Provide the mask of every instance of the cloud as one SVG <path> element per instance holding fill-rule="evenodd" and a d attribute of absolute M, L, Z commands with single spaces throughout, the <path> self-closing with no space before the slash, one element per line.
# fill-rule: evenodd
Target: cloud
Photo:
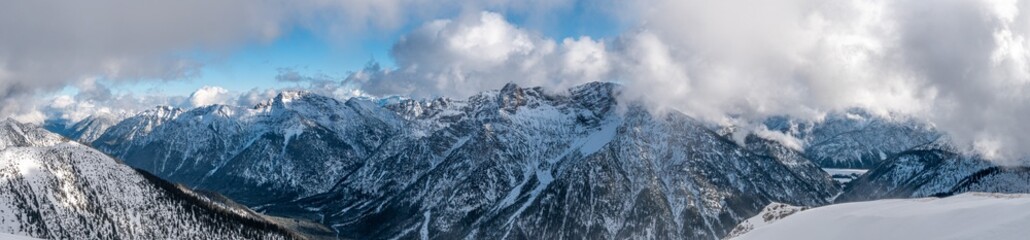
<path fill-rule="evenodd" d="M 366 96 L 358 87 L 348 81 L 343 77 L 335 77 L 324 73 L 306 74 L 300 72 L 294 68 L 278 68 L 278 73 L 276 77 L 277 81 L 286 82 L 297 83 L 297 86 L 279 90 L 300 90 L 322 95 L 335 97 L 339 99 L 347 99 L 353 97 Z M 371 68 L 378 67 L 373 63 L 369 63 Z"/>
<path fill-rule="evenodd" d="M 723 123 L 746 119 L 757 121 L 776 114 L 818 120 L 827 112 L 861 106 L 877 114 L 901 113 L 927 120 L 993 159 L 1030 155 L 1030 135 L 1023 134 L 1030 112 L 1030 0 L 944 0 L 931 3 L 913 0 L 793 0 L 770 2 L 741 1 L 657 0 L 602 4 L 633 28 L 614 38 L 598 39 L 584 36 L 553 40 L 535 31 L 550 22 L 548 14 L 577 5 L 569 1 L 423 1 L 419 0 L 345 1 L 316 0 L 295 2 L 263 1 L 180 1 L 156 4 L 109 0 L 98 2 L 57 4 L 49 2 L 0 3 L 0 79 L 0 114 L 32 117 L 37 105 L 25 104 L 25 99 L 75 84 L 82 92 L 67 106 L 117 104 L 129 98 L 90 88 L 89 79 L 96 78 L 118 83 L 143 79 L 181 79 L 196 75 L 205 62 L 189 55 L 191 51 L 228 51 L 242 43 L 267 41 L 292 28 L 322 29 L 321 34 L 341 38 L 382 29 L 404 29 L 409 24 L 433 18 L 403 36 L 390 50 L 396 67 L 384 68 L 374 63 L 345 77 L 310 74 L 290 68 L 280 69 L 278 80 L 332 96 L 380 95 L 439 96 L 462 97 L 499 87 L 508 82 L 557 90 L 590 81 L 615 81 L 626 85 L 625 97 L 643 101 L 656 110 L 674 109 L 708 121 Z M 268 90 L 255 90 L 232 97 L 240 104 L 270 95 Z M 507 21 L 504 15 L 517 15 L 529 24 L 518 26 Z"/>
<path fill-rule="evenodd" d="M 29 116 L 17 120 L 24 122 L 41 123 L 45 120 L 50 119 L 56 120 L 60 119 L 75 122 L 82 120 L 92 115 L 106 115 L 117 119 L 128 116 L 137 112 L 160 105 L 173 106 L 189 106 L 189 101 L 185 97 L 177 96 L 168 96 L 156 94 L 140 95 L 135 95 L 131 93 L 118 94 L 114 93 L 105 85 L 92 80 L 86 80 L 77 84 L 80 91 L 74 95 L 57 95 L 48 99 L 42 99 L 24 102 L 24 106 L 32 106 L 32 110 L 20 114 L 20 116 Z"/>
<path fill-rule="evenodd" d="M 882 115 L 901 113 L 930 121 L 956 137 L 960 145 L 974 146 L 990 158 L 1012 158 L 1030 154 L 1030 139 L 1021 123 L 1030 119 L 1030 12 L 1030 1 L 979 1 L 951 0 L 935 2 L 930 9 L 921 1 L 858 0 L 854 1 L 798 0 L 780 2 L 672 0 L 654 0 L 625 6 L 624 19 L 633 19 L 639 27 L 612 39 L 562 39 L 561 43 L 509 23 L 501 15 L 489 12 L 468 15 L 450 20 L 435 20 L 416 29 L 394 45 L 392 52 L 398 68 L 384 69 L 375 66 L 359 71 L 347 78 L 374 95 L 395 94 L 422 96 L 465 96 L 512 82 L 528 85 L 561 88 L 589 81 L 617 81 L 627 86 L 626 97 L 646 102 L 656 110 L 675 109 L 708 121 L 730 123 L 740 118 L 758 121 L 777 114 L 817 120 L 829 112 L 858 106 Z"/>
<path fill-rule="evenodd" d="M 255 88 L 245 92 L 241 93 L 237 98 L 236 103 L 239 106 L 243 106 L 250 107 L 255 106 L 268 100 L 276 96 L 279 92 L 275 90 L 271 89 L 259 89 Z"/>
<path fill-rule="evenodd" d="M 907 65 L 915 75 L 925 80 L 925 86 L 935 94 L 924 103 L 933 108 L 925 114 L 934 122 L 962 140 L 971 141 L 974 146 L 989 158 L 1011 158 L 1030 154 L 1030 136 L 1025 134 L 1025 122 L 1030 119 L 1030 41 L 1030 1 L 943 1 L 935 8 L 919 10 L 915 3 L 898 4 L 899 49 Z"/>
<path fill-rule="evenodd" d="M 630 86 L 649 100 L 666 106 L 681 104 L 680 110 L 711 120 L 720 121 L 727 113 L 759 119 L 769 115 L 786 114 L 803 117 L 816 117 L 827 110 L 859 106 L 881 110 L 916 110 L 922 106 L 914 104 L 918 85 L 909 81 L 907 72 L 892 69 L 897 62 L 890 45 L 890 25 L 882 19 L 883 4 L 870 1 L 849 1 L 830 4 L 825 1 L 797 1 L 758 3 L 732 0 L 713 3 L 701 1 L 656 1 L 645 9 L 642 31 L 623 37 L 625 67 L 622 78 L 630 82 Z"/>
<path fill-rule="evenodd" d="M 398 67 L 394 69 L 383 69 L 374 64 L 348 77 L 346 81 L 361 85 L 361 89 L 373 94 L 397 94 L 421 97 L 447 96 L 458 97 L 468 96 L 487 89 L 496 89 L 509 82 L 560 89 L 599 79 L 610 71 L 605 44 L 587 37 L 564 39 L 560 44 L 537 33 L 510 24 L 502 15 L 492 12 L 481 12 L 474 14 L 466 15 L 454 20 L 436 20 L 425 24 L 406 35 L 393 46 L 391 53 Z"/>
<path fill-rule="evenodd" d="M 95 1 L 62 1 L 0 2 L 0 75 L 0 115 L 11 115 L 35 111 L 35 106 L 20 104 L 54 92 L 89 78 L 103 79 L 114 84 L 136 81 L 169 81 L 194 78 L 202 73 L 203 66 L 247 45 L 266 43 L 289 31 L 297 29 L 306 29 L 332 41 L 346 42 L 351 39 L 378 35 L 404 27 L 410 22 L 477 9 L 500 9 L 525 15 L 530 19 L 549 14 L 554 9 L 568 8 L 572 1 L 490 1 L 484 2 L 461 0 L 436 1 L 414 0 L 309 0 L 293 1 L 271 0 L 234 0 L 216 1 L 190 0 L 159 2 L 146 2 L 126 0 L 99 0 Z"/>
<path fill-rule="evenodd" d="M 221 87 L 213 86 L 204 86 L 192 93 L 189 98 L 189 103 L 194 107 L 198 107 L 217 104 L 227 104 L 234 97 L 230 95 L 229 91 Z"/>
<path fill-rule="evenodd" d="M 167 80 L 185 79 L 197 75 L 203 63 L 190 56 L 190 51 L 224 51 L 240 42 L 257 41 L 277 36 L 281 23 L 274 10 L 258 4 L 236 0 L 213 2 L 192 0 L 165 2 L 146 2 L 115 0 L 102 0 L 88 2 L 68 1 L 0 2 L 0 31 L 4 36 L 0 42 L 0 115 L 34 111 L 31 106 L 19 106 L 13 103 L 32 101 L 40 95 L 93 79 L 101 78 L 114 83 L 144 79 Z M 93 89 L 79 89 L 89 93 Z"/>
<path fill-rule="evenodd" d="M 623 36 L 620 60 L 624 66 L 617 71 L 639 97 L 659 105 L 677 109 L 708 120 L 726 121 L 727 116 L 761 119 L 770 115 L 786 114 L 816 120 L 825 112 L 853 107 L 863 107 L 878 113 L 896 112 L 913 115 L 932 122 L 955 137 L 963 145 L 973 146 L 988 157 L 1013 159 L 1030 154 L 1030 140 L 1020 123 L 1030 119 L 1030 45 L 1027 41 L 1030 28 L 1030 1 L 973 1 L 957 0 L 935 1 L 930 8 L 923 1 L 882 1 L 878 0 L 838 1 L 804 0 L 782 2 L 722 1 L 671 1 L 657 0 L 637 6 L 643 31 Z"/>

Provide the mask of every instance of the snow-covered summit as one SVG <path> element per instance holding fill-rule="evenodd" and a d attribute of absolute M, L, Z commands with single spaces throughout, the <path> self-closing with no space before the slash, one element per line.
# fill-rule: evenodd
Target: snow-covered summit
<path fill-rule="evenodd" d="M 55 145 L 64 141 L 63 137 L 43 131 L 32 125 L 21 123 L 15 120 L 8 118 L 4 119 L 0 119 L 0 150 L 12 147 L 25 146 L 31 146 L 46 147 Z"/>
<path fill-rule="evenodd" d="M 44 128 L 50 131 L 80 142 L 87 143 L 91 142 L 100 137 L 109 127 L 113 126 L 128 116 L 127 114 L 119 114 L 103 112 L 98 112 L 78 121 L 74 121 L 66 119 L 48 119 L 43 124 Z"/>
<path fill-rule="evenodd" d="M 294 101 L 302 98 L 307 96 L 316 95 L 307 91 L 299 90 L 286 90 L 278 93 L 277 95 L 270 99 L 265 100 L 252 107 L 255 109 L 265 109 L 274 106 L 283 107 L 283 105 L 288 104 Z"/>

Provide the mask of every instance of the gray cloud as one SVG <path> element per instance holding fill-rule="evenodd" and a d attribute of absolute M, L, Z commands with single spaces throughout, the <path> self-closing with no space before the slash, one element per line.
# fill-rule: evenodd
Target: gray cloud
<path fill-rule="evenodd" d="M 346 80 L 346 77 L 336 77 L 320 72 L 309 74 L 302 73 L 294 68 L 278 68 L 278 73 L 276 77 L 277 81 L 284 82 L 296 83 L 296 86 L 280 90 L 302 90 L 322 95 L 335 97 L 341 99 L 346 99 L 352 97 L 363 96 L 365 95 L 358 87 Z M 369 68 L 379 66 L 376 64 L 372 63 Z"/>
<path fill-rule="evenodd" d="M 928 120 L 954 135 L 959 144 L 972 146 L 990 158 L 1009 159 L 1030 154 L 1030 140 L 1020 123 L 1030 119 L 1030 54 L 1028 1 L 937 1 L 929 8 L 925 2 L 868 0 L 852 1 L 798 0 L 784 2 L 659 0 L 624 5 L 624 19 L 634 19 L 640 27 L 611 40 L 566 39 L 560 43 L 507 23 L 499 15 L 489 13 L 427 23 L 406 36 L 392 48 L 397 69 L 365 69 L 348 78 L 372 94 L 409 94 L 417 96 L 461 96 L 499 87 L 506 82 L 553 87 L 569 86 L 586 81 L 617 81 L 627 85 L 626 97 L 648 102 L 655 110 L 674 109 L 717 123 L 740 124 L 740 119 L 760 120 L 772 115 L 789 115 L 818 121 L 828 112 L 858 106 L 886 116 L 896 112 Z"/>
<path fill-rule="evenodd" d="M 1030 140 L 1022 125 L 1030 116 L 1030 0 L 947 0 L 934 2 L 873 0 L 835 1 L 822 0 L 754 1 L 653 0 L 627 3 L 604 3 L 616 17 L 638 27 L 611 39 L 573 38 L 552 40 L 535 31 L 547 24 L 549 11 L 571 7 L 570 1 L 453 1 L 437 2 L 414 0 L 361 1 L 239 2 L 178 1 L 151 6 L 133 2 L 111 0 L 98 2 L 58 4 L 48 2 L 0 3 L 0 89 L 0 114 L 30 118 L 42 116 L 22 99 L 71 85 L 81 85 L 78 103 L 120 98 L 101 89 L 87 90 L 89 78 L 101 77 L 115 83 L 140 79 L 182 79 L 195 75 L 204 62 L 189 56 L 189 50 L 227 51 L 241 43 L 266 41 L 293 27 L 312 28 L 333 39 L 343 39 L 355 32 L 395 29 L 412 22 L 455 15 L 460 17 L 423 23 L 396 43 L 391 52 L 398 67 L 386 69 L 374 64 L 345 77 L 305 74 L 295 69 L 282 69 L 277 79 L 332 96 L 403 94 L 418 97 L 445 96 L 460 97 L 499 87 L 508 82 L 559 89 L 589 81 L 618 81 L 627 86 L 626 97 L 647 102 L 657 110 L 675 109 L 712 122 L 740 124 L 739 119 L 756 120 L 783 114 L 817 120 L 830 111 L 862 106 L 878 114 L 901 113 L 928 120 L 993 159 L 1030 155 Z M 235 97 L 239 103 L 267 98 L 274 91 L 254 90 Z M 505 21 L 504 14 L 526 15 L 528 25 L 515 26 Z"/>
<path fill-rule="evenodd" d="M 924 8 L 911 2 L 899 3 L 895 13 L 898 17 L 899 41 L 899 50 L 910 70 L 925 81 L 925 88 L 932 93 L 923 102 L 932 108 L 923 114 L 962 140 L 966 140 L 989 157 L 1002 158 L 1030 155 L 1030 136 L 1025 135 L 1025 121 L 1030 120 L 1030 28 L 1030 1 L 958 1 L 952 0 L 935 3 L 936 8 Z"/>
<path fill-rule="evenodd" d="M 147 2 L 115 0 L 87 1 L 53 1 L 7 2 L 0 3 L 0 48 L 0 99 L 8 103 L 0 105 L 0 114 L 7 115 L 29 112 L 35 107 L 24 103 L 20 106 L 9 102 L 33 102 L 32 98 L 68 86 L 90 86 L 89 82 L 101 77 L 114 83 L 144 79 L 171 80 L 195 77 L 202 63 L 189 56 L 191 51 L 222 51 L 241 41 L 269 39 L 279 33 L 280 21 L 271 9 L 248 1 L 194 1 Z M 92 89 L 80 88 L 84 92 L 79 98 L 101 98 L 96 100 L 102 102 L 111 97 L 109 92 L 97 92 Z"/>
<path fill-rule="evenodd" d="M 460 0 L 438 1 L 412 0 L 311 0 L 296 1 L 264 0 L 253 1 L 245 0 L 207 1 L 198 0 L 161 1 L 100 0 L 96 1 L 58 1 L 0 2 L 0 64 L 0 116 L 38 115 L 37 105 L 25 105 L 40 96 L 92 78 L 106 79 L 114 84 L 144 80 L 178 80 L 196 77 L 204 64 L 243 45 L 265 43 L 292 29 L 305 28 L 334 41 L 342 42 L 353 41 L 358 36 L 392 31 L 414 21 L 478 9 L 503 9 L 526 14 L 530 20 L 547 14 L 552 10 L 570 7 L 569 1 L 489 1 L 483 2 Z M 194 56 L 199 52 L 206 57 Z"/>
<path fill-rule="evenodd" d="M 59 95 L 49 99 L 41 99 L 25 103 L 27 105 L 38 105 L 34 111 L 24 115 L 22 121 L 33 122 L 41 122 L 47 119 L 62 119 L 76 122 L 92 115 L 105 115 L 116 118 L 126 117 L 137 112 L 160 105 L 189 107 L 193 99 L 180 96 L 169 96 L 156 94 L 136 95 L 131 93 L 115 94 L 106 85 L 92 81 L 86 81 L 77 86 L 82 90 L 74 95 Z M 197 92 L 205 91 L 208 89 L 202 89 Z"/>
<path fill-rule="evenodd" d="M 651 41 L 653 51 L 639 51 L 619 59 L 648 58 L 658 63 L 629 64 L 629 69 L 667 65 L 659 68 L 672 75 L 667 77 L 651 77 L 646 74 L 663 71 L 629 71 L 626 77 L 642 98 L 659 104 L 682 104 L 670 106 L 710 120 L 725 121 L 727 115 L 758 119 L 769 115 L 786 114 L 817 119 L 825 112 L 855 106 L 871 109 L 879 113 L 898 112 L 928 120 L 952 134 L 961 144 L 972 146 L 990 158 L 1011 159 L 1030 154 L 1030 139 L 1018 122 L 1030 119 L 1030 103 L 1027 93 L 1030 82 L 1029 1 L 978 1 L 952 0 L 928 2 L 920 1 L 836 1 L 806 0 L 760 3 L 749 1 L 654 1 L 641 6 L 645 32 L 632 37 L 645 40 L 626 45 L 633 46 Z"/>

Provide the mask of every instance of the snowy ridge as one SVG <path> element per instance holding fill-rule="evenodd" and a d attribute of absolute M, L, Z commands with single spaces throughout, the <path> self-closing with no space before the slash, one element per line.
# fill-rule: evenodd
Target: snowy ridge
<path fill-rule="evenodd" d="M 183 109 L 166 106 L 159 106 L 154 108 L 143 111 L 131 117 L 129 117 L 110 127 L 93 142 L 94 146 L 99 143 L 106 145 L 120 145 L 127 147 L 122 143 L 134 141 L 150 134 L 155 128 L 176 117 L 183 112 Z"/>
<path fill-rule="evenodd" d="M 244 239 L 291 239 L 297 236 L 270 223 L 243 218 L 229 212 L 215 210 L 178 190 L 172 185 L 123 165 L 101 153 L 75 142 L 71 142 L 37 127 L 5 120 L 0 122 L 0 204 L 0 231 L 25 236 L 56 239 L 179 239 L 191 238 Z"/>
<path fill-rule="evenodd" d="M 983 159 L 974 154 L 959 152 L 942 140 L 934 143 L 914 148 L 895 155 L 848 184 L 841 196 L 835 202 L 863 201 L 888 198 L 913 198 L 935 196 L 945 196 L 967 192 L 1026 193 L 1030 193 L 1030 167 L 1022 166 L 1003 166 Z"/>
<path fill-rule="evenodd" d="M 304 92 L 285 92 L 254 107 L 214 105 L 184 111 L 156 126 L 152 126 L 143 121 L 126 121 L 112 128 L 94 143 L 97 148 L 122 159 L 129 165 L 149 171 L 163 178 L 193 187 L 219 192 L 245 204 L 255 206 L 274 201 L 283 201 L 312 195 L 329 189 L 339 178 L 358 166 L 364 158 L 397 130 L 395 116 L 371 102 L 353 99 L 345 102 Z M 145 132 L 136 139 L 127 138 L 121 132 Z"/>
<path fill-rule="evenodd" d="M 102 112 L 94 114 L 75 122 L 64 119 L 49 119 L 44 122 L 43 127 L 52 132 L 57 133 L 70 139 L 85 143 L 90 143 L 98 138 L 109 128 L 117 124 L 128 116 L 123 113 L 114 113 Z"/>
<path fill-rule="evenodd" d="M 941 137 L 940 133 L 930 125 L 916 120 L 898 116 L 878 116 L 860 109 L 851 109 L 841 112 L 835 112 L 827 115 L 822 121 L 808 122 L 795 120 L 784 117 L 773 117 L 764 122 L 767 128 L 785 133 L 802 141 L 805 156 L 820 166 L 826 168 L 870 169 L 893 155 L 934 141 Z"/>

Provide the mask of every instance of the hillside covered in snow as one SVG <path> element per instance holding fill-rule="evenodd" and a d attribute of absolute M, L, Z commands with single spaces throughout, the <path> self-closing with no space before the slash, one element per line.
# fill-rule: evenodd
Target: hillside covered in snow
<path fill-rule="evenodd" d="M 1030 220 L 1030 195 L 1017 194 L 966 193 L 944 198 L 894 199 L 831 205 L 802 211 L 773 222 L 757 227 L 734 239 L 739 240 L 764 239 L 784 239 L 811 240 L 834 239 L 842 240 L 877 239 L 1026 239 L 1030 234 L 1030 228 L 1026 227 Z"/>
<path fill-rule="evenodd" d="M 262 218 L 250 217 L 236 213 L 241 209 L 218 207 L 193 195 L 189 190 L 180 188 L 151 175 L 130 168 L 100 152 L 34 126 L 18 123 L 12 120 L 0 120 L 0 232 L 49 239 L 293 239 L 301 236 Z"/>

